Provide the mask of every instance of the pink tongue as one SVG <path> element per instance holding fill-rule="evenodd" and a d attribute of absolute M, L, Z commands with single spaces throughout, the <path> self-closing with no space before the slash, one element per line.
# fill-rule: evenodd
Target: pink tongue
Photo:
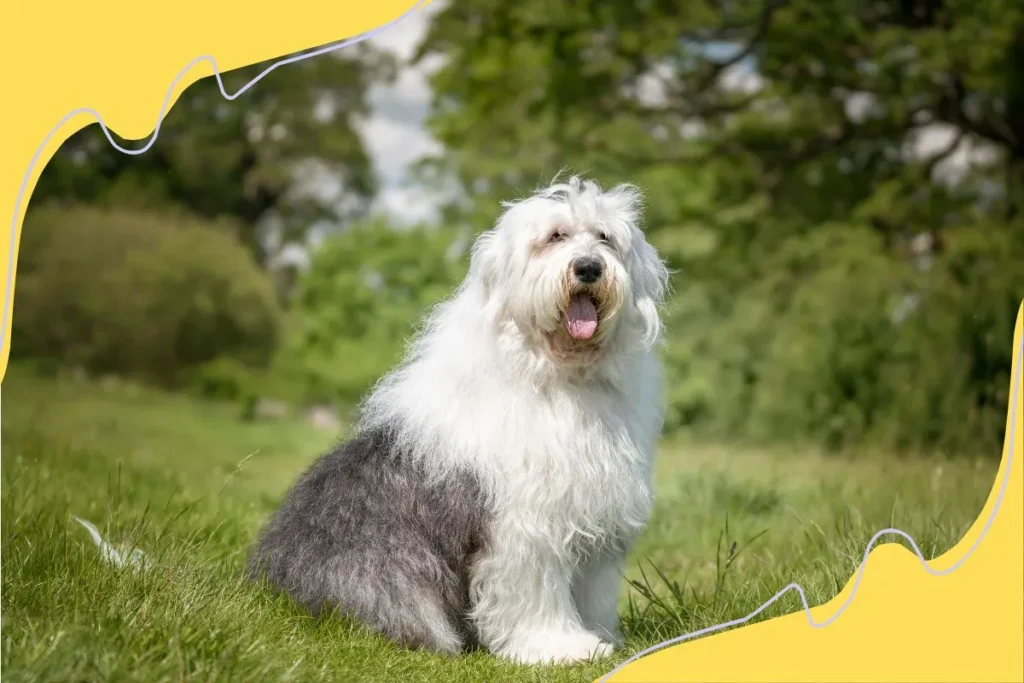
<path fill-rule="evenodd" d="M 597 329 L 597 312 L 593 302 L 589 296 L 576 295 L 572 298 L 566 314 L 566 325 L 570 334 L 574 339 L 583 340 L 591 338 Z"/>

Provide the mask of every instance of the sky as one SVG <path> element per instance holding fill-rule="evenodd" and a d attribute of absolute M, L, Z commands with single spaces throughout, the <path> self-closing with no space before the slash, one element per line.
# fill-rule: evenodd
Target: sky
<path fill-rule="evenodd" d="M 396 79 L 390 84 L 373 84 L 368 93 L 371 114 L 357 126 L 374 167 L 380 187 L 371 209 L 374 213 L 386 215 L 396 227 L 432 222 L 437 216 L 442 198 L 416 183 L 408 176 L 412 165 L 423 157 L 440 151 L 441 147 L 426 130 L 425 121 L 430 107 L 431 91 L 428 81 L 431 64 L 412 66 L 406 64 L 425 33 L 432 15 L 443 7 L 444 0 L 434 0 L 422 8 L 405 16 L 395 24 L 367 39 L 369 43 L 396 56 L 400 64 Z M 310 244 L 292 243 L 281 246 L 271 240 L 270 249 L 277 252 L 273 258 L 274 264 L 306 266 L 309 258 L 308 247 L 315 247 L 336 226 L 331 223 L 313 227 L 309 235 Z M 338 196 L 341 190 L 338 179 L 332 176 L 315 173 L 304 181 L 309 184 L 309 191 L 322 194 L 326 197 Z"/>
<path fill-rule="evenodd" d="M 409 180 L 409 166 L 423 156 L 440 151 L 440 146 L 425 129 L 424 123 L 429 109 L 431 92 L 427 79 L 431 64 L 416 67 L 403 66 L 392 85 L 374 85 L 368 94 L 373 113 L 360 128 L 381 184 L 381 192 L 376 200 L 375 211 L 387 214 L 404 223 L 413 223 L 434 218 L 438 207 L 438 198 Z M 442 2 L 434 1 L 368 40 L 379 48 L 393 52 L 403 64 L 408 60 L 427 28 L 431 15 L 441 9 Z"/>

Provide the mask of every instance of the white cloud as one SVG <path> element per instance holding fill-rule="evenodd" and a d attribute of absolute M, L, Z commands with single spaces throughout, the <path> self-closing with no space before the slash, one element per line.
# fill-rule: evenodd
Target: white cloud
<path fill-rule="evenodd" d="M 441 147 L 426 130 L 425 123 L 432 95 L 428 80 L 433 64 L 410 66 L 406 64 L 427 30 L 432 15 L 442 8 L 442 2 L 436 1 L 406 17 L 397 24 L 369 39 L 372 44 L 393 54 L 402 64 L 394 82 L 387 85 L 373 85 L 368 95 L 372 113 L 359 127 L 381 183 L 381 190 L 373 209 L 391 216 L 402 223 L 431 219 L 436 215 L 439 199 L 429 191 L 415 184 L 409 177 L 410 166 L 424 156 L 440 151 Z"/>
<path fill-rule="evenodd" d="M 845 99 L 844 104 L 844 109 L 847 117 L 855 123 L 862 123 L 871 117 L 879 115 L 882 111 L 877 98 L 873 93 L 858 91 L 849 94 Z"/>
<path fill-rule="evenodd" d="M 430 16 L 440 10 L 443 3 L 436 1 L 426 4 L 385 30 L 377 33 L 367 40 L 377 47 L 391 52 L 404 62 L 410 59 L 415 48 L 424 34 Z"/>
<path fill-rule="evenodd" d="M 764 85 L 763 77 L 742 61 L 725 69 L 719 76 L 719 83 L 723 89 L 744 94 L 752 94 L 761 90 Z"/>
<path fill-rule="evenodd" d="M 934 179 L 951 184 L 959 183 L 973 167 L 991 165 L 998 157 L 998 152 L 993 145 L 965 136 L 948 155 L 934 169 Z M 954 141 L 958 130 L 954 125 L 943 123 L 932 123 L 918 128 L 908 135 L 906 153 L 920 159 L 928 159 L 946 152 Z"/>
<path fill-rule="evenodd" d="M 413 224 L 421 222 L 429 222 L 436 218 L 437 196 L 426 188 L 410 184 L 387 188 L 383 188 L 377 197 L 375 211 L 394 218 L 402 224 Z"/>
<path fill-rule="evenodd" d="M 387 188 L 402 185 L 407 181 L 407 173 L 410 165 L 424 155 L 440 151 L 440 145 L 419 125 L 376 113 L 360 126 L 364 138 L 383 186 Z"/>
<path fill-rule="evenodd" d="M 672 66 L 667 63 L 662 63 L 655 66 L 650 72 L 642 74 L 637 80 L 635 96 L 641 105 L 651 107 L 663 106 L 667 101 L 667 95 L 665 83 L 670 82 L 674 74 Z"/>

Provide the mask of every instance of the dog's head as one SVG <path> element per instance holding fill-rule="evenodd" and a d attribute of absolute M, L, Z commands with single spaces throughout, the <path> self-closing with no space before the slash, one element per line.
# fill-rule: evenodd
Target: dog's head
<path fill-rule="evenodd" d="M 666 291 L 668 271 L 639 228 L 642 198 L 639 190 L 626 184 L 604 191 L 594 182 L 572 177 L 567 182 L 554 184 L 521 201 L 507 203 L 494 228 L 480 236 L 474 246 L 469 278 L 482 288 L 490 314 L 500 323 L 512 322 L 529 342 L 539 345 L 553 362 L 569 365 L 585 365 L 598 361 L 612 345 L 633 342 L 651 346 L 658 340 L 661 328 L 660 307 Z"/>

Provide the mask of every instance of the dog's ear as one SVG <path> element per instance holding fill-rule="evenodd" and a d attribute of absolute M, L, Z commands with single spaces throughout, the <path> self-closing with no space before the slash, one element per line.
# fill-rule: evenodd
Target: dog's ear
<path fill-rule="evenodd" d="M 659 339 L 662 329 L 660 310 L 667 293 L 670 273 L 657 251 L 646 239 L 640 227 L 644 206 L 644 196 L 639 188 L 630 184 L 620 184 L 603 195 L 604 209 L 613 215 L 623 230 L 632 235 L 630 265 L 633 294 L 633 304 L 643 326 L 643 340 L 646 346 L 653 346 Z"/>
<path fill-rule="evenodd" d="M 642 321 L 644 328 L 643 340 L 646 345 L 653 346 L 659 339 L 662 329 L 660 311 L 668 291 L 670 272 L 654 247 L 653 247 L 638 230 L 633 249 L 633 265 L 632 270 L 634 306 Z"/>
<path fill-rule="evenodd" d="M 496 230 L 492 229 L 479 235 L 472 247 L 469 274 L 470 278 L 481 286 L 485 297 L 489 298 L 495 289 L 499 286 L 501 275 L 498 256 L 499 250 L 497 242 L 498 238 Z"/>

